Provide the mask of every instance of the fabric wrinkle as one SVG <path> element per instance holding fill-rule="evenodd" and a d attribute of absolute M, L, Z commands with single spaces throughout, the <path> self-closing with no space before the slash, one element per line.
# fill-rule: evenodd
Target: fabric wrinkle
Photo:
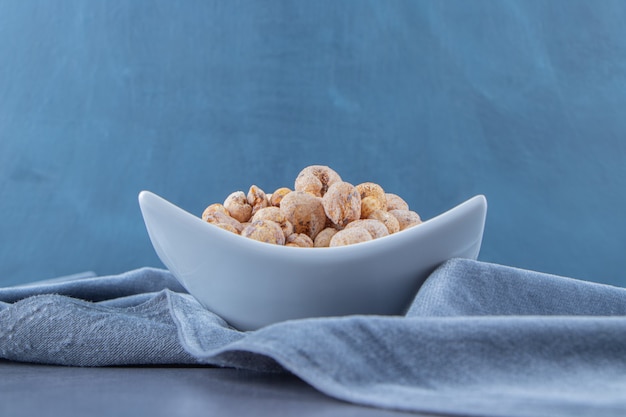
<path fill-rule="evenodd" d="M 110 277 L 97 277 L 0 290 L 0 357 L 10 360 L 76 366 L 183 364 L 228 367 L 267 372 L 291 372 L 328 396 L 362 405 L 439 414 L 471 414 L 487 416 L 515 416 L 624 415 L 626 411 L 626 314 L 626 289 L 476 261 L 452 259 L 435 270 L 418 291 L 406 316 L 368 316 L 362 315 L 293 320 L 242 333 L 198 303 L 167 271 L 145 268 Z"/>

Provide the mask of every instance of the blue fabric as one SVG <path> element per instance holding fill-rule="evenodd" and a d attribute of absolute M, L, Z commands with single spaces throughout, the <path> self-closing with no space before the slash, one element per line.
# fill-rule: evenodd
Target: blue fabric
<path fill-rule="evenodd" d="M 273 372 L 292 372 L 328 396 L 364 405 L 432 413 L 492 416 L 562 416 L 581 415 L 624 416 L 626 407 L 626 289 L 481 262 L 456 259 L 444 263 L 424 283 L 405 317 L 358 316 L 298 320 L 276 324 L 253 332 L 241 332 L 228 326 L 222 319 L 201 307 L 166 270 L 146 268 L 115 276 L 86 278 L 0 289 L 0 357 L 10 360 L 81 366 L 99 366 L 129 364 L 183 364 L 196 363 Z"/>

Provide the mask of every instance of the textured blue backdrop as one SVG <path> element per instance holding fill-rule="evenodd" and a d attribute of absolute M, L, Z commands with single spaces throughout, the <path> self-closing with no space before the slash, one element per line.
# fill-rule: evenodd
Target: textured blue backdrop
<path fill-rule="evenodd" d="M 0 0 L 0 286 L 89 270 L 106 275 L 145 265 L 160 266 L 145 232 L 136 199 L 139 190 L 150 189 L 198 215 L 206 205 L 254 183 L 267 190 L 291 184 L 300 168 L 313 163 L 329 164 L 351 183 L 372 180 L 403 196 L 426 219 L 478 193 L 485 193 L 490 205 L 481 260 L 626 286 L 626 118 L 626 2 L 620 1 L 266 1 L 226 1 Z"/>

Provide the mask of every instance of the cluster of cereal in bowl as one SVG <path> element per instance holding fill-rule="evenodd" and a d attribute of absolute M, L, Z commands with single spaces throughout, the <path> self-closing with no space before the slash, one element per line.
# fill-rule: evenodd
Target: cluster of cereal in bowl
<path fill-rule="evenodd" d="M 409 209 L 408 204 L 396 194 L 386 193 L 380 185 L 368 181 L 355 186 L 342 180 L 338 173 L 328 166 L 313 165 L 305 168 L 298 174 L 293 189 L 281 187 L 269 195 L 255 185 L 251 186 L 247 194 L 242 191 L 232 192 L 223 203 L 210 204 L 202 213 L 202 219 L 211 224 L 245 237 L 272 244 L 297 247 L 328 247 L 343 246 L 368 241 L 398 232 L 421 223 L 420 215 Z"/>

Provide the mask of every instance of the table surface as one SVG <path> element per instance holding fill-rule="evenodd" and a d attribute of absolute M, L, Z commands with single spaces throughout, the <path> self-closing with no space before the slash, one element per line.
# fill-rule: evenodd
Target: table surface
<path fill-rule="evenodd" d="M 119 417 L 127 415 L 157 417 L 270 415 L 275 416 L 363 416 L 399 416 L 416 414 L 364 407 L 336 400 L 322 394 L 291 374 L 270 374 L 231 369 L 204 367 L 121 367 L 87 368 L 54 366 L 19 363 L 0 360 L 0 416 L 37 416 L 92 417 L 111 416 Z"/>

